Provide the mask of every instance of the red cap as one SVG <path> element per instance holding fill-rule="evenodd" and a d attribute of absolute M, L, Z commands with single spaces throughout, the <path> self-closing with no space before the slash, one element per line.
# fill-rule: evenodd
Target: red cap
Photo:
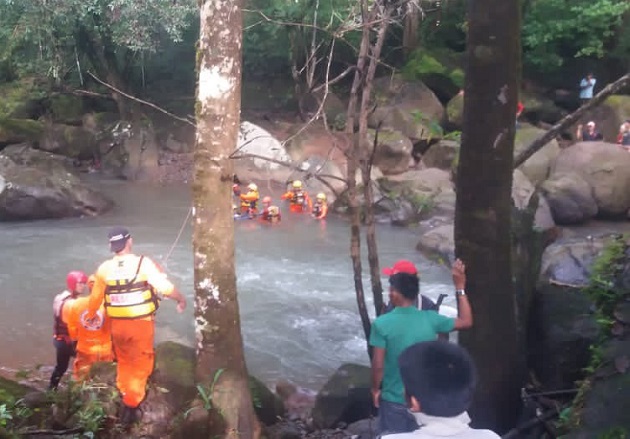
<path fill-rule="evenodd" d="M 384 268 L 382 271 L 384 275 L 391 276 L 400 273 L 404 273 L 413 275 L 417 275 L 418 273 L 416 266 L 411 261 L 405 260 L 399 260 L 391 267 Z"/>

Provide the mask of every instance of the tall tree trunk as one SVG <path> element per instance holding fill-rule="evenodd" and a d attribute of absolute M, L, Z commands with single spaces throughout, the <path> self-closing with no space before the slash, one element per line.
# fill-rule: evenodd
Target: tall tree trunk
<path fill-rule="evenodd" d="M 248 375 L 244 357 L 236 285 L 234 253 L 234 231 L 231 196 L 233 165 L 229 157 L 236 147 L 240 123 L 242 22 L 240 0 L 201 0 L 200 5 L 200 34 L 198 58 L 198 84 L 196 108 L 197 128 L 196 144 L 194 153 L 193 210 L 193 228 L 195 303 L 195 326 L 197 342 L 197 380 L 210 390 L 213 410 L 221 416 L 220 430 L 210 432 L 220 437 L 239 439 L 257 437 L 259 428 L 255 417 L 248 382 Z"/>
<path fill-rule="evenodd" d="M 359 167 L 359 155 L 361 151 L 360 137 L 355 128 L 356 113 L 360 95 L 360 87 L 364 78 L 369 47 L 369 28 L 365 27 L 362 30 L 362 36 L 355 73 L 350 93 L 346 121 L 346 131 L 351 133 L 351 144 L 346 152 L 348 181 L 347 186 L 348 206 L 351 224 L 350 254 L 353 267 L 353 276 L 357 303 L 366 341 L 369 340 L 371 325 L 365 301 L 365 296 L 362 278 L 361 245 L 361 214 L 358 204 L 358 200 L 356 180 L 356 174 Z M 361 0 L 362 21 L 368 23 L 367 12 L 367 0 Z M 368 344 L 368 352 L 371 358 L 371 352 Z"/>
<path fill-rule="evenodd" d="M 413 2 L 409 1 L 405 6 L 407 10 L 404 20 L 403 27 L 403 50 L 406 57 L 408 57 L 418 45 L 418 33 L 421 17 L 419 8 Z"/>
<path fill-rule="evenodd" d="M 475 325 L 472 329 L 461 333 L 460 340 L 471 352 L 478 367 L 480 380 L 471 411 L 474 426 L 481 426 L 504 432 L 515 424 L 520 405 L 520 390 L 525 376 L 523 342 L 518 336 L 516 303 L 512 278 L 511 253 L 511 193 L 520 47 L 520 7 L 517 1 L 493 0 L 476 0 L 469 3 L 468 57 L 466 75 L 463 132 L 457 178 L 457 195 L 455 225 L 456 254 L 467 264 L 468 278 L 467 288 L 474 314 Z"/>

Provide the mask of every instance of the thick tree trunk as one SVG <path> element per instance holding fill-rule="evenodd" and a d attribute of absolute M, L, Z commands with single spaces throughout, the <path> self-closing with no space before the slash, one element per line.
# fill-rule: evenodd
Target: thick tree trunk
<path fill-rule="evenodd" d="M 503 432 L 514 426 L 520 405 L 519 393 L 524 379 L 524 348 L 517 329 L 517 316 L 511 264 L 511 193 L 520 47 L 519 35 L 520 25 L 519 2 L 500 0 L 476 0 L 469 3 L 468 57 L 466 74 L 463 135 L 457 177 L 457 195 L 455 225 L 456 254 L 467 264 L 468 280 L 467 288 L 474 314 L 475 323 L 473 328 L 460 334 L 461 343 L 469 349 L 477 364 L 480 380 L 471 411 L 473 424 Z"/>
<path fill-rule="evenodd" d="M 257 437 L 259 428 L 254 413 L 248 382 L 248 375 L 244 357 L 236 285 L 234 253 L 234 231 L 231 196 L 233 166 L 229 156 L 236 149 L 240 120 L 242 20 L 240 0 L 202 0 L 200 4 L 200 34 L 198 60 L 198 86 L 196 107 L 197 133 L 194 155 L 193 210 L 193 228 L 195 303 L 195 326 L 197 342 L 197 380 L 210 390 L 213 409 L 221 417 L 220 430 L 209 431 L 213 436 L 244 439 Z"/>

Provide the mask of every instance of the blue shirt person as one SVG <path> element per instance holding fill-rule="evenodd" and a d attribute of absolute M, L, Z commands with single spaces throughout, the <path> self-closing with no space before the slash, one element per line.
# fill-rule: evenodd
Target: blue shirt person
<path fill-rule="evenodd" d="M 596 80 L 590 72 L 586 77 L 581 80 L 580 85 L 580 92 L 579 96 L 582 101 L 586 101 L 592 99 L 594 87 L 596 83 Z"/>

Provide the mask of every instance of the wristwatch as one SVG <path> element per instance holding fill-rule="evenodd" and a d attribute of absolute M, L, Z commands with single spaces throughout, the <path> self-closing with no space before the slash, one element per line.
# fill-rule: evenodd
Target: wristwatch
<path fill-rule="evenodd" d="M 463 289 L 458 289 L 460 290 L 456 290 L 455 293 L 456 297 L 463 296 L 467 295 L 466 294 L 465 290 Z"/>

